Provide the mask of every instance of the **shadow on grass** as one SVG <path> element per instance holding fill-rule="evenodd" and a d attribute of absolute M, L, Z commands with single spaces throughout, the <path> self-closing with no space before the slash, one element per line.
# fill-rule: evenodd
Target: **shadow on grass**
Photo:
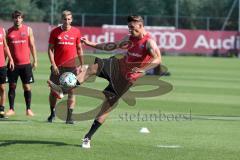
<path fill-rule="evenodd" d="M 4 147 L 13 145 L 18 144 L 30 145 L 33 144 L 44 144 L 48 145 L 61 146 L 71 146 L 80 147 L 80 145 L 76 145 L 68 144 L 63 142 L 47 141 L 31 140 L 3 140 L 1 141 L 0 142 L 0 147 Z"/>
<path fill-rule="evenodd" d="M 6 118 L 2 118 L 1 117 L 0 122 L 27 122 L 27 120 L 23 120 L 11 119 Z"/>

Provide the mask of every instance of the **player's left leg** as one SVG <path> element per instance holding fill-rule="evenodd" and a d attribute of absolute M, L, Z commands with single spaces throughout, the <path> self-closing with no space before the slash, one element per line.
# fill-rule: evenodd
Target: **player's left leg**
<path fill-rule="evenodd" d="M 5 67 L 0 67 L 0 118 L 4 118 L 5 116 L 4 110 L 5 106 L 4 107 L 6 100 L 6 89 L 5 82 L 6 84 L 7 71 Z"/>
<path fill-rule="evenodd" d="M 100 126 L 104 123 L 109 114 L 115 107 L 114 105 L 115 105 L 119 98 L 118 97 L 114 97 L 113 99 L 112 95 L 106 95 L 106 98 L 102 105 L 102 107 L 98 114 L 97 115 L 90 129 L 83 139 L 83 141 L 81 147 L 84 148 L 90 148 L 90 142 L 92 137 Z"/>
<path fill-rule="evenodd" d="M 26 106 L 26 115 L 29 116 L 34 116 L 34 114 L 31 109 L 31 102 L 32 96 L 31 85 L 29 84 L 34 83 L 34 79 L 32 71 L 32 67 L 31 64 L 28 64 L 26 65 L 22 68 L 21 68 L 19 72 L 22 83 L 22 86 L 24 91 L 24 95 Z"/>
<path fill-rule="evenodd" d="M 22 87 L 23 85 L 24 95 L 26 106 L 26 115 L 29 116 L 34 116 L 34 114 L 31 109 L 31 101 L 32 97 L 31 86 L 30 84 L 23 84 Z"/>

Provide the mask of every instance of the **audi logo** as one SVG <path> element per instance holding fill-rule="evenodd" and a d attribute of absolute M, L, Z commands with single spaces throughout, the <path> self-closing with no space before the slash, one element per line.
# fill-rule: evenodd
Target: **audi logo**
<path fill-rule="evenodd" d="M 151 34 L 153 38 L 156 42 L 157 43 L 159 48 L 170 49 L 174 49 L 179 50 L 183 48 L 186 44 L 186 39 L 185 35 L 179 32 L 151 32 Z"/>

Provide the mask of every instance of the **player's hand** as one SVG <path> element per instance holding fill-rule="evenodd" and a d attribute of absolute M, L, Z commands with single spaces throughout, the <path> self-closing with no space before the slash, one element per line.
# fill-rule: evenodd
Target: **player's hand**
<path fill-rule="evenodd" d="M 52 68 L 52 70 L 55 75 L 59 75 L 60 73 L 58 67 L 55 65 L 53 65 Z"/>
<path fill-rule="evenodd" d="M 32 64 L 32 69 L 35 70 L 36 70 L 37 66 L 37 62 L 34 61 Z"/>
<path fill-rule="evenodd" d="M 82 37 L 81 39 L 81 43 L 87 45 L 91 42 L 85 37 Z"/>
<path fill-rule="evenodd" d="M 133 67 L 135 68 L 132 68 L 131 72 L 134 73 L 141 73 L 145 74 L 145 70 L 141 69 L 137 67 Z"/>
<path fill-rule="evenodd" d="M 14 67 L 14 63 L 12 59 L 9 61 L 9 67 L 11 71 L 13 71 L 15 66 Z"/>

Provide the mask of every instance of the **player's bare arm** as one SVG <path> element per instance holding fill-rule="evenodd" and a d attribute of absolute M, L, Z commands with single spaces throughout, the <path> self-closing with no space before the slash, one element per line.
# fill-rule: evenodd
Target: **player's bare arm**
<path fill-rule="evenodd" d="M 14 70 L 14 64 L 10 51 L 6 41 L 6 34 L 4 34 L 3 43 L 4 47 L 4 51 L 5 55 L 9 60 L 9 68 L 12 70 Z"/>
<path fill-rule="evenodd" d="M 81 68 L 84 63 L 83 55 L 83 51 L 81 43 L 80 43 L 78 44 L 77 45 L 77 53 L 80 64 Z"/>
<path fill-rule="evenodd" d="M 150 69 L 154 68 L 160 64 L 161 64 L 162 60 L 161 58 L 161 54 L 160 50 L 157 45 L 155 41 L 151 39 L 147 42 L 147 48 L 150 54 L 153 58 L 151 62 L 143 68 L 146 71 Z"/>
<path fill-rule="evenodd" d="M 49 44 L 48 49 L 48 54 L 51 65 L 53 70 L 54 74 L 59 75 L 59 71 L 58 67 L 57 67 L 55 62 L 54 59 L 54 45 L 53 44 Z"/>
<path fill-rule="evenodd" d="M 147 42 L 146 46 L 147 44 L 147 49 L 151 56 L 152 56 L 152 60 L 142 68 L 133 68 L 133 70 L 131 71 L 138 73 L 136 72 L 140 73 L 144 73 L 148 70 L 154 68 L 160 64 L 162 60 L 161 59 L 161 54 L 160 50 L 157 45 L 155 41 L 151 39 Z"/>
<path fill-rule="evenodd" d="M 85 38 L 85 37 L 81 39 L 81 42 L 86 45 L 100 50 L 111 51 L 119 48 L 123 49 L 127 49 L 127 45 L 128 46 L 130 42 L 129 41 L 129 36 L 127 36 L 122 39 L 122 40 L 114 42 L 98 43 L 92 42 Z"/>
<path fill-rule="evenodd" d="M 37 55 L 34 39 L 33 32 L 31 28 L 29 28 L 29 36 L 30 42 L 29 40 L 30 46 L 30 48 L 33 59 L 32 66 L 33 69 L 36 69 L 37 67 Z"/>

